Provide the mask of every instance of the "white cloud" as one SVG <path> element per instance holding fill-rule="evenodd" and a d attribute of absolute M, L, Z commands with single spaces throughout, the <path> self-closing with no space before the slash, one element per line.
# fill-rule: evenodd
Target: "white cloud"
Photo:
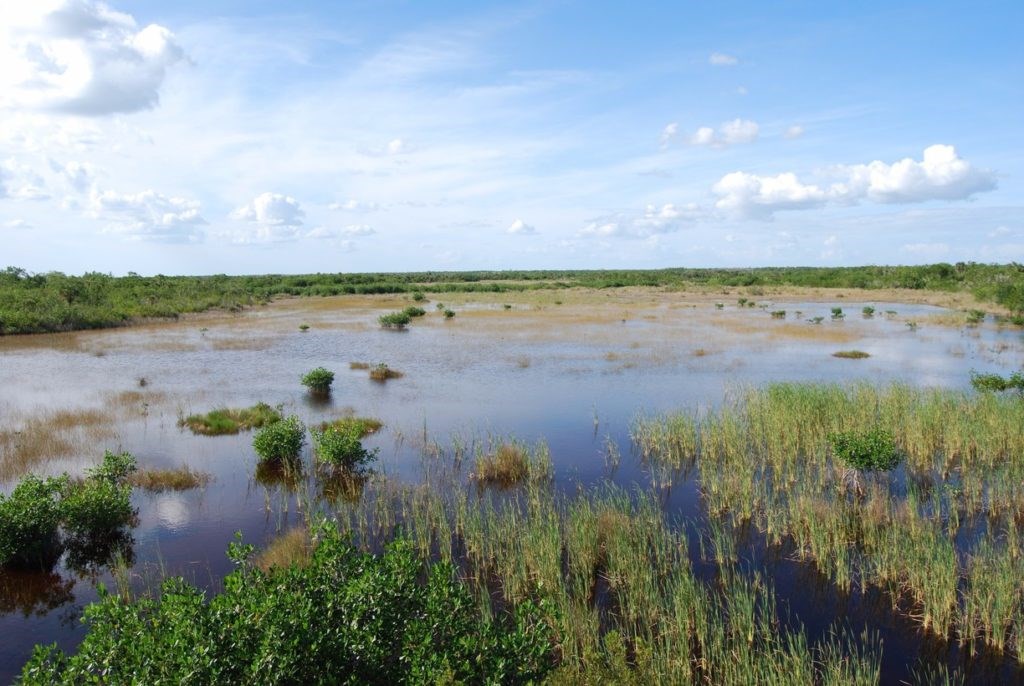
<path fill-rule="evenodd" d="M 4 223 L 4 228 L 11 229 L 30 229 L 35 227 L 32 224 L 23 219 L 12 219 L 14 220 L 9 220 Z"/>
<path fill-rule="evenodd" d="M 94 165 L 86 162 L 81 162 L 71 161 L 62 166 L 53 162 L 52 167 L 67 183 L 71 188 L 78 192 L 82 193 L 90 188 L 96 175 L 96 169 Z"/>
<path fill-rule="evenodd" d="M 7 198 L 21 200 L 45 200 L 52 196 L 47 192 L 45 180 L 30 167 L 13 159 L 9 159 L 0 163 L 0 198 Z"/>
<path fill-rule="evenodd" d="M 792 140 L 800 137 L 805 133 L 803 126 L 799 125 L 792 125 L 787 128 L 784 134 L 784 138 Z"/>
<path fill-rule="evenodd" d="M 167 28 L 154 24 L 139 29 L 133 18 L 92 0 L 34 0 L 22 2 L 16 0 L 0 6 L 0 108 L 47 110 L 90 116 L 132 112 L 154 107 L 159 102 L 159 94 L 167 69 L 183 59 L 184 53 Z"/>
<path fill-rule="evenodd" d="M 678 122 L 672 122 L 665 126 L 659 138 L 660 145 L 665 146 L 678 134 Z"/>
<path fill-rule="evenodd" d="M 406 152 L 406 146 L 402 139 L 396 137 L 387 144 L 386 150 L 389 155 L 397 155 Z"/>
<path fill-rule="evenodd" d="M 349 199 L 342 203 L 331 203 L 328 207 L 332 210 L 338 211 L 361 212 L 370 212 L 380 209 L 380 205 L 375 202 L 367 202 L 354 199 Z"/>
<path fill-rule="evenodd" d="M 89 213 L 95 218 L 108 222 L 105 232 L 123 235 L 132 239 L 162 242 L 201 242 L 205 236 L 201 227 L 207 223 L 200 214 L 200 204 L 196 201 L 175 197 L 165 196 L 152 190 L 146 190 L 136 194 L 121 194 L 111 191 L 101 192 L 94 190 L 89 197 Z"/>
<path fill-rule="evenodd" d="M 376 233 L 375 229 L 371 226 L 366 224 L 352 224 L 344 227 L 341 231 L 342 235 L 354 237 L 362 237 L 372 235 Z"/>
<path fill-rule="evenodd" d="M 868 164 L 836 166 L 829 175 L 840 179 L 826 186 L 802 182 L 792 173 L 784 173 L 773 176 L 762 176 L 740 172 L 733 172 L 724 176 L 711 189 L 718 198 L 715 204 L 717 209 L 736 217 L 770 219 L 776 210 L 817 208 L 828 204 L 851 205 L 865 201 L 880 203 L 909 203 L 940 199 L 951 200 L 965 199 L 976 193 L 993 189 L 996 185 L 995 175 L 990 171 L 977 168 L 957 156 L 954 146 L 934 145 L 925 150 L 920 162 L 907 158 L 891 164 L 875 161 Z"/>
<path fill-rule="evenodd" d="M 738 58 L 732 55 L 718 52 L 714 52 L 709 55 L 708 62 L 713 66 L 736 66 L 739 62 Z"/>
<path fill-rule="evenodd" d="M 996 238 L 1005 236 L 1009 235 L 1011 231 L 1008 227 L 1004 225 L 999 225 L 986 235 L 990 238 Z"/>
<path fill-rule="evenodd" d="M 673 204 L 665 204 L 660 207 L 648 204 L 642 213 L 618 213 L 593 220 L 577 233 L 579 237 L 602 238 L 612 237 L 645 239 L 657 235 L 676 232 L 696 219 L 700 209 L 695 205 L 691 204 L 680 209 Z"/>
<path fill-rule="evenodd" d="M 536 234 L 536 230 L 534 226 L 526 223 L 521 219 L 516 218 L 509 226 L 506 230 L 506 233 L 517 235 L 531 235 Z"/>
<path fill-rule="evenodd" d="M 300 205 L 293 197 L 277 193 L 265 192 L 255 197 L 249 204 L 238 208 L 231 213 L 230 218 L 246 222 L 250 225 L 245 229 L 233 232 L 231 240 L 236 243 L 260 243 L 298 239 L 305 214 Z"/>
<path fill-rule="evenodd" d="M 720 148 L 735 144 L 750 143 L 757 139 L 759 132 L 759 125 L 755 122 L 738 118 L 721 124 L 717 130 L 710 127 L 699 127 L 689 139 L 690 145 L 716 147 Z"/>

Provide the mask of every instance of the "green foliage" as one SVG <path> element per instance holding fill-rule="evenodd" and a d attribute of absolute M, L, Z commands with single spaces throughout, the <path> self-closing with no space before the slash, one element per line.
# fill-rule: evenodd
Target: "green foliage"
<path fill-rule="evenodd" d="M 786 310 L 777 310 L 770 313 L 773 319 L 786 319 Z"/>
<path fill-rule="evenodd" d="M 409 542 L 399 539 L 378 556 L 358 551 L 332 527 L 322 527 L 308 566 L 273 567 L 265 573 L 248 561 L 253 546 L 232 545 L 231 556 L 242 565 L 224 580 L 224 590 L 206 602 L 202 593 L 179 578 L 165 581 L 159 598 L 130 601 L 105 593 L 84 612 L 89 629 L 76 654 L 65 654 L 55 646 L 39 647 L 20 675 L 23 684 L 135 683 L 158 684 L 262 683 L 273 684 L 524 683 L 541 680 L 552 667 L 552 637 L 537 608 L 526 600 L 512 614 L 493 621 L 483 618 L 474 599 L 448 563 L 428 567 L 418 561 Z"/>
<path fill-rule="evenodd" d="M 115 453 L 106 450 L 100 466 L 87 470 L 87 479 L 107 481 L 114 483 L 124 483 L 128 476 L 137 470 L 137 462 L 134 456 L 129 452 Z"/>
<path fill-rule="evenodd" d="M 456 315 L 455 311 L 447 308 L 443 310 L 443 315 L 446 320 L 454 318 Z"/>
<path fill-rule="evenodd" d="M 324 428 L 311 430 L 315 452 L 318 460 L 336 467 L 347 469 L 354 469 L 374 460 L 377 455 L 377 448 L 370 452 L 361 443 L 364 427 L 355 422 L 343 426 L 329 425 Z"/>
<path fill-rule="evenodd" d="M 284 419 L 266 425 L 255 434 L 253 440 L 253 447 L 258 457 L 261 462 L 280 461 L 291 461 L 297 459 L 305 442 L 305 427 L 297 416 L 292 415 Z"/>
<path fill-rule="evenodd" d="M 133 512 L 130 500 L 132 490 L 131 486 L 103 479 L 87 479 L 80 482 L 69 482 L 61 500 L 60 507 L 65 529 L 72 539 L 78 541 L 89 541 L 112 536 L 132 519 Z"/>
<path fill-rule="evenodd" d="M 9 496 L 0 495 L 0 566 L 28 566 L 48 568 L 59 555 L 58 529 L 61 521 L 61 507 L 58 499 L 67 482 L 67 478 L 50 478 L 42 479 L 30 474 L 18 484 Z"/>
<path fill-rule="evenodd" d="M 310 326 L 308 324 L 302 323 L 304 324 L 300 324 L 299 329 L 300 331 L 304 332 L 309 330 Z"/>
<path fill-rule="evenodd" d="M 308 388 L 311 392 L 325 394 L 329 392 L 334 379 L 334 373 L 323 367 L 317 367 L 304 374 L 301 378 L 301 383 Z"/>
<path fill-rule="evenodd" d="M 177 277 L 129 275 L 121 278 L 94 272 L 74 277 L 57 272 L 36 275 L 15 267 L 0 270 L 0 334 L 73 330 L 125 325 L 141 318 L 162 317 L 175 318 L 181 313 L 221 309 L 233 311 L 268 301 L 276 296 L 326 296 L 348 294 L 412 293 L 415 301 L 427 284 L 432 292 L 502 292 L 576 287 L 611 288 L 634 286 L 669 286 L 746 287 L 779 286 L 880 289 L 887 288 L 909 288 L 970 293 L 982 301 L 994 302 L 1013 313 L 1012 321 L 1024 321 L 1024 266 L 1019 264 L 993 265 L 974 263 L 941 264 L 917 266 L 870 266 L 839 268 L 803 268 L 618 270 L 433 272 L 399 273 Z"/>
<path fill-rule="evenodd" d="M 862 309 L 862 316 L 867 319 L 873 318 L 876 311 L 874 307 L 870 306 L 864 306 Z"/>
<path fill-rule="evenodd" d="M 882 429 L 873 429 L 862 432 L 841 432 L 829 434 L 827 439 L 835 456 L 850 467 L 862 472 L 879 471 L 888 471 L 898 466 L 902 459 L 902 455 L 896 445 L 891 433 Z"/>
<path fill-rule="evenodd" d="M 179 420 L 179 425 L 188 427 L 194 434 L 212 435 L 236 434 L 240 431 L 261 427 L 280 420 L 282 416 L 279 408 L 272 407 L 266 403 L 261 402 L 249 408 L 234 409 L 228 408 L 221 408 L 213 410 L 206 414 L 194 414 Z"/>
<path fill-rule="evenodd" d="M 985 320 L 986 314 L 984 310 L 972 309 L 966 313 L 966 319 L 968 324 L 973 326 L 981 323 Z"/>
<path fill-rule="evenodd" d="M 426 311 L 422 308 L 415 306 L 407 306 L 402 312 L 410 317 L 410 318 L 421 317 L 425 315 Z"/>
<path fill-rule="evenodd" d="M 972 371 L 970 377 L 972 386 L 978 391 L 983 392 L 1000 392 L 1008 390 L 1015 390 L 1020 393 L 1024 394 L 1024 371 L 1015 372 L 1008 377 L 1004 377 L 995 373 L 979 373 Z"/>
<path fill-rule="evenodd" d="M 382 328 L 398 330 L 402 330 L 408 325 L 411 320 L 411 316 L 405 311 L 398 311 L 379 316 L 378 321 Z"/>
<path fill-rule="evenodd" d="M 423 292 L 419 291 L 414 291 L 412 294 L 412 299 L 416 302 L 423 302 L 426 298 Z"/>
<path fill-rule="evenodd" d="M 858 350 L 846 350 L 833 353 L 833 357 L 848 359 L 864 359 L 870 357 L 870 354 L 864 351 Z"/>
<path fill-rule="evenodd" d="M 846 318 L 841 307 L 832 307 L 831 310 L 831 318 L 834 320 L 840 320 Z"/>

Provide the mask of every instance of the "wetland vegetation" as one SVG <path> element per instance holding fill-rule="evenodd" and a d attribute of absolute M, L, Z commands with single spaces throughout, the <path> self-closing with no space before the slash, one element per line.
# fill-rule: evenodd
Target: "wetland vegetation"
<path fill-rule="evenodd" d="M 212 320 L 202 333 L 186 324 L 5 341 L 6 380 L 30 398 L 42 397 L 33 380 L 58 354 L 80 404 L 66 409 L 17 404 L 0 427 L 6 541 L 40 541 L 0 570 L 4 627 L 37 626 L 74 602 L 86 621 L 46 630 L 58 644 L 32 649 L 27 637 L 5 673 L 29 683 L 73 683 L 128 675 L 152 683 L 260 678 L 267 683 L 313 682 L 676 683 L 1012 683 L 1024 674 L 1024 433 L 1024 405 L 1017 385 L 1024 356 L 1019 331 L 947 310 L 902 302 L 891 316 L 868 316 L 889 303 L 774 296 L 757 286 L 741 286 L 744 303 L 700 290 L 692 297 L 660 287 L 617 291 L 540 290 L 489 297 L 457 293 L 402 337 L 383 332 L 371 323 L 409 298 L 273 302 L 273 317 Z M 346 361 L 383 359 L 411 373 L 399 384 L 367 383 L 365 375 L 389 366 L 350 362 L 330 397 L 315 399 L 295 380 L 317 363 L 342 370 Z M 111 452 L 99 466 L 74 459 L 78 445 L 126 446 L 140 458 L 134 471 L 121 452 Z M 25 436 L 49 436 L 62 444 L 28 457 Z M 870 366 L 835 361 L 831 351 L 861 357 L 855 345 L 872 351 Z M 459 310 L 459 327 L 445 326 L 443 312 Z M 26 599 L 24 577 L 46 589 Z M 185 416 L 192 405 L 221 409 Z M 833 309 L 865 316 L 829 317 Z M 232 333 L 243 343 L 218 346 Z"/>

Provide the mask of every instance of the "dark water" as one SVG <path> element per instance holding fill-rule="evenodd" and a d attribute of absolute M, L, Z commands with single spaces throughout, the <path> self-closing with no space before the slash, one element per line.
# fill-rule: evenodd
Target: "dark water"
<path fill-rule="evenodd" d="M 616 443 L 623 459 L 610 478 L 621 485 L 650 484 L 650 477 L 631 455 L 628 427 L 637 414 L 716 405 L 730 389 L 776 381 L 900 380 L 919 385 L 967 387 L 970 370 L 1007 372 L 1024 366 L 1024 342 L 1019 331 L 987 325 L 969 329 L 926 324 L 911 332 L 902 319 L 922 320 L 943 311 L 928 306 L 870 304 L 899 312 L 896 318 L 860 319 L 861 303 L 842 303 L 849 320 L 828 322 L 831 303 L 788 303 L 786 310 L 824 318 L 821 337 L 778 337 L 766 312 L 759 310 L 672 309 L 659 305 L 632 308 L 631 315 L 581 323 L 563 329 L 542 324 L 541 314 L 514 311 L 500 317 L 474 317 L 469 305 L 452 322 L 415 322 L 407 332 L 384 332 L 373 325 L 377 312 L 277 307 L 226 320 L 0 341 L 0 431 L 46 408 L 106 407 L 118 415 L 113 436 L 83 441 L 77 455 L 42 466 L 43 472 L 76 471 L 94 463 L 105 448 L 130 450 L 144 467 L 190 465 L 215 477 L 207 488 L 179 493 L 133 495 L 139 515 L 133 534 L 133 584 L 142 589 L 166 575 L 181 575 L 213 590 L 231 566 L 224 552 L 235 531 L 259 545 L 300 518 L 295 502 L 255 483 L 251 435 L 199 437 L 177 428 L 178 415 L 266 401 L 312 422 L 348 409 L 384 420 L 386 428 L 366 443 L 381 450 L 377 469 L 389 479 L 418 480 L 423 434 L 447 444 L 453 435 L 468 439 L 510 435 L 549 444 L 559 486 L 591 485 L 610 477 L 603 457 L 607 440 Z M 815 637 L 840 617 L 858 632 L 867 625 L 883 637 L 885 684 L 905 679 L 918 657 L 961 664 L 955 648 L 924 636 L 883 597 L 840 594 L 809 565 L 795 563 L 786 551 L 767 547 L 753 532 L 739 548 L 744 564 L 769 576 L 786 611 Z M 11 681 L 38 642 L 72 649 L 82 637 L 81 608 L 96 597 L 95 583 L 113 584 L 108 570 L 82 576 L 61 562 L 51 575 L 0 573 L 0 682 Z M 665 495 L 669 515 L 698 523 L 704 515 L 693 476 Z M 322 364 L 338 373 L 329 404 L 311 402 L 297 381 L 302 372 Z M 1006 665 L 965 664 L 974 683 L 1012 683 L 1020 676 Z M 386 362 L 406 375 L 383 384 L 370 381 L 365 370 L 349 370 L 349 361 Z M 122 391 L 143 391 L 146 400 L 115 407 L 112 398 Z M 836 360 L 830 352 L 856 348 L 872 354 L 867 360 Z M 300 334 L 299 322 L 309 322 L 314 328 Z M 836 331 L 851 340 L 827 340 Z"/>

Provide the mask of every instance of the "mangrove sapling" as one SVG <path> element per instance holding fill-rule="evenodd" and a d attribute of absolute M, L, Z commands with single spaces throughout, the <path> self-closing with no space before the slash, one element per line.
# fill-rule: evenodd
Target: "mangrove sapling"
<path fill-rule="evenodd" d="M 42 478 L 33 475 L 25 476 L 8 496 L 0 495 L 0 567 L 34 567 L 47 570 L 56 562 L 61 550 L 58 531 L 61 519 L 61 510 L 58 498 L 66 486 L 68 477 Z"/>
<path fill-rule="evenodd" d="M 334 379 L 334 373 L 323 367 L 317 367 L 304 374 L 300 379 L 302 384 L 312 393 L 322 395 L 327 395 L 330 391 L 331 385 Z"/>
<path fill-rule="evenodd" d="M 455 311 L 446 308 L 443 312 L 443 315 L 446 320 L 449 320 L 455 317 L 456 315 Z"/>
<path fill-rule="evenodd" d="M 845 315 L 841 307 L 832 307 L 831 310 L 831 319 L 835 321 L 841 320 L 845 318 Z"/>
<path fill-rule="evenodd" d="M 887 472 L 897 467 L 902 460 L 902 453 L 898 448 L 891 433 L 883 429 L 876 429 L 863 432 L 850 431 L 829 434 L 827 438 L 834 456 L 847 466 L 843 481 L 853 488 L 858 498 L 862 498 L 864 493 L 861 481 L 863 477 L 875 472 Z"/>
<path fill-rule="evenodd" d="M 99 467 L 88 470 L 86 478 L 81 480 L 68 480 L 62 490 L 60 506 L 63 526 L 72 544 L 78 544 L 82 547 L 111 538 L 131 522 L 134 515 L 130 500 L 132 489 L 129 478 L 137 469 L 136 459 L 129 452 L 115 453 L 107 451 Z"/>
<path fill-rule="evenodd" d="M 405 308 L 402 312 L 412 318 L 425 316 L 426 312 L 423 308 L 418 307 L 414 306 L 410 306 Z"/>
<path fill-rule="evenodd" d="M 416 302 L 423 302 L 427 298 L 422 291 L 414 291 L 412 294 L 412 299 Z"/>
<path fill-rule="evenodd" d="M 350 424 L 342 427 L 330 425 L 322 429 L 313 428 L 311 432 L 315 453 L 318 461 L 339 468 L 351 470 L 362 466 L 376 458 L 378 450 L 368 450 L 361 444 L 362 428 L 356 424 Z"/>
<path fill-rule="evenodd" d="M 786 310 L 777 310 L 770 313 L 773 319 L 786 319 Z"/>
<path fill-rule="evenodd" d="M 257 432 L 253 439 L 253 447 L 258 457 L 260 462 L 291 462 L 297 460 L 305 441 L 305 427 L 297 416 L 292 415 L 284 419 L 267 425 Z"/>
<path fill-rule="evenodd" d="M 412 317 L 405 311 L 398 311 L 386 314 L 378 316 L 378 322 L 382 328 L 393 330 L 404 330 L 411 320 Z"/>
<path fill-rule="evenodd" d="M 1000 392 L 1010 390 L 1015 390 L 1019 393 L 1024 394 L 1024 371 L 1015 372 L 1008 377 L 1004 377 L 995 373 L 978 373 L 972 370 L 970 376 L 971 383 L 975 390 L 982 392 Z"/>
<path fill-rule="evenodd" d="M 300 324 L 299 329 L 300 331 L 305 332 L 309 330 L 311 328 L 308 324 L 302 323 L 304 324 Z"/>
<path fill-rule="evenodd" d="M 875 308 L 871 306 L 864 306 L 862 309 L 862 317 L 866 319 L 872 319 L 875 313 Z"/>

